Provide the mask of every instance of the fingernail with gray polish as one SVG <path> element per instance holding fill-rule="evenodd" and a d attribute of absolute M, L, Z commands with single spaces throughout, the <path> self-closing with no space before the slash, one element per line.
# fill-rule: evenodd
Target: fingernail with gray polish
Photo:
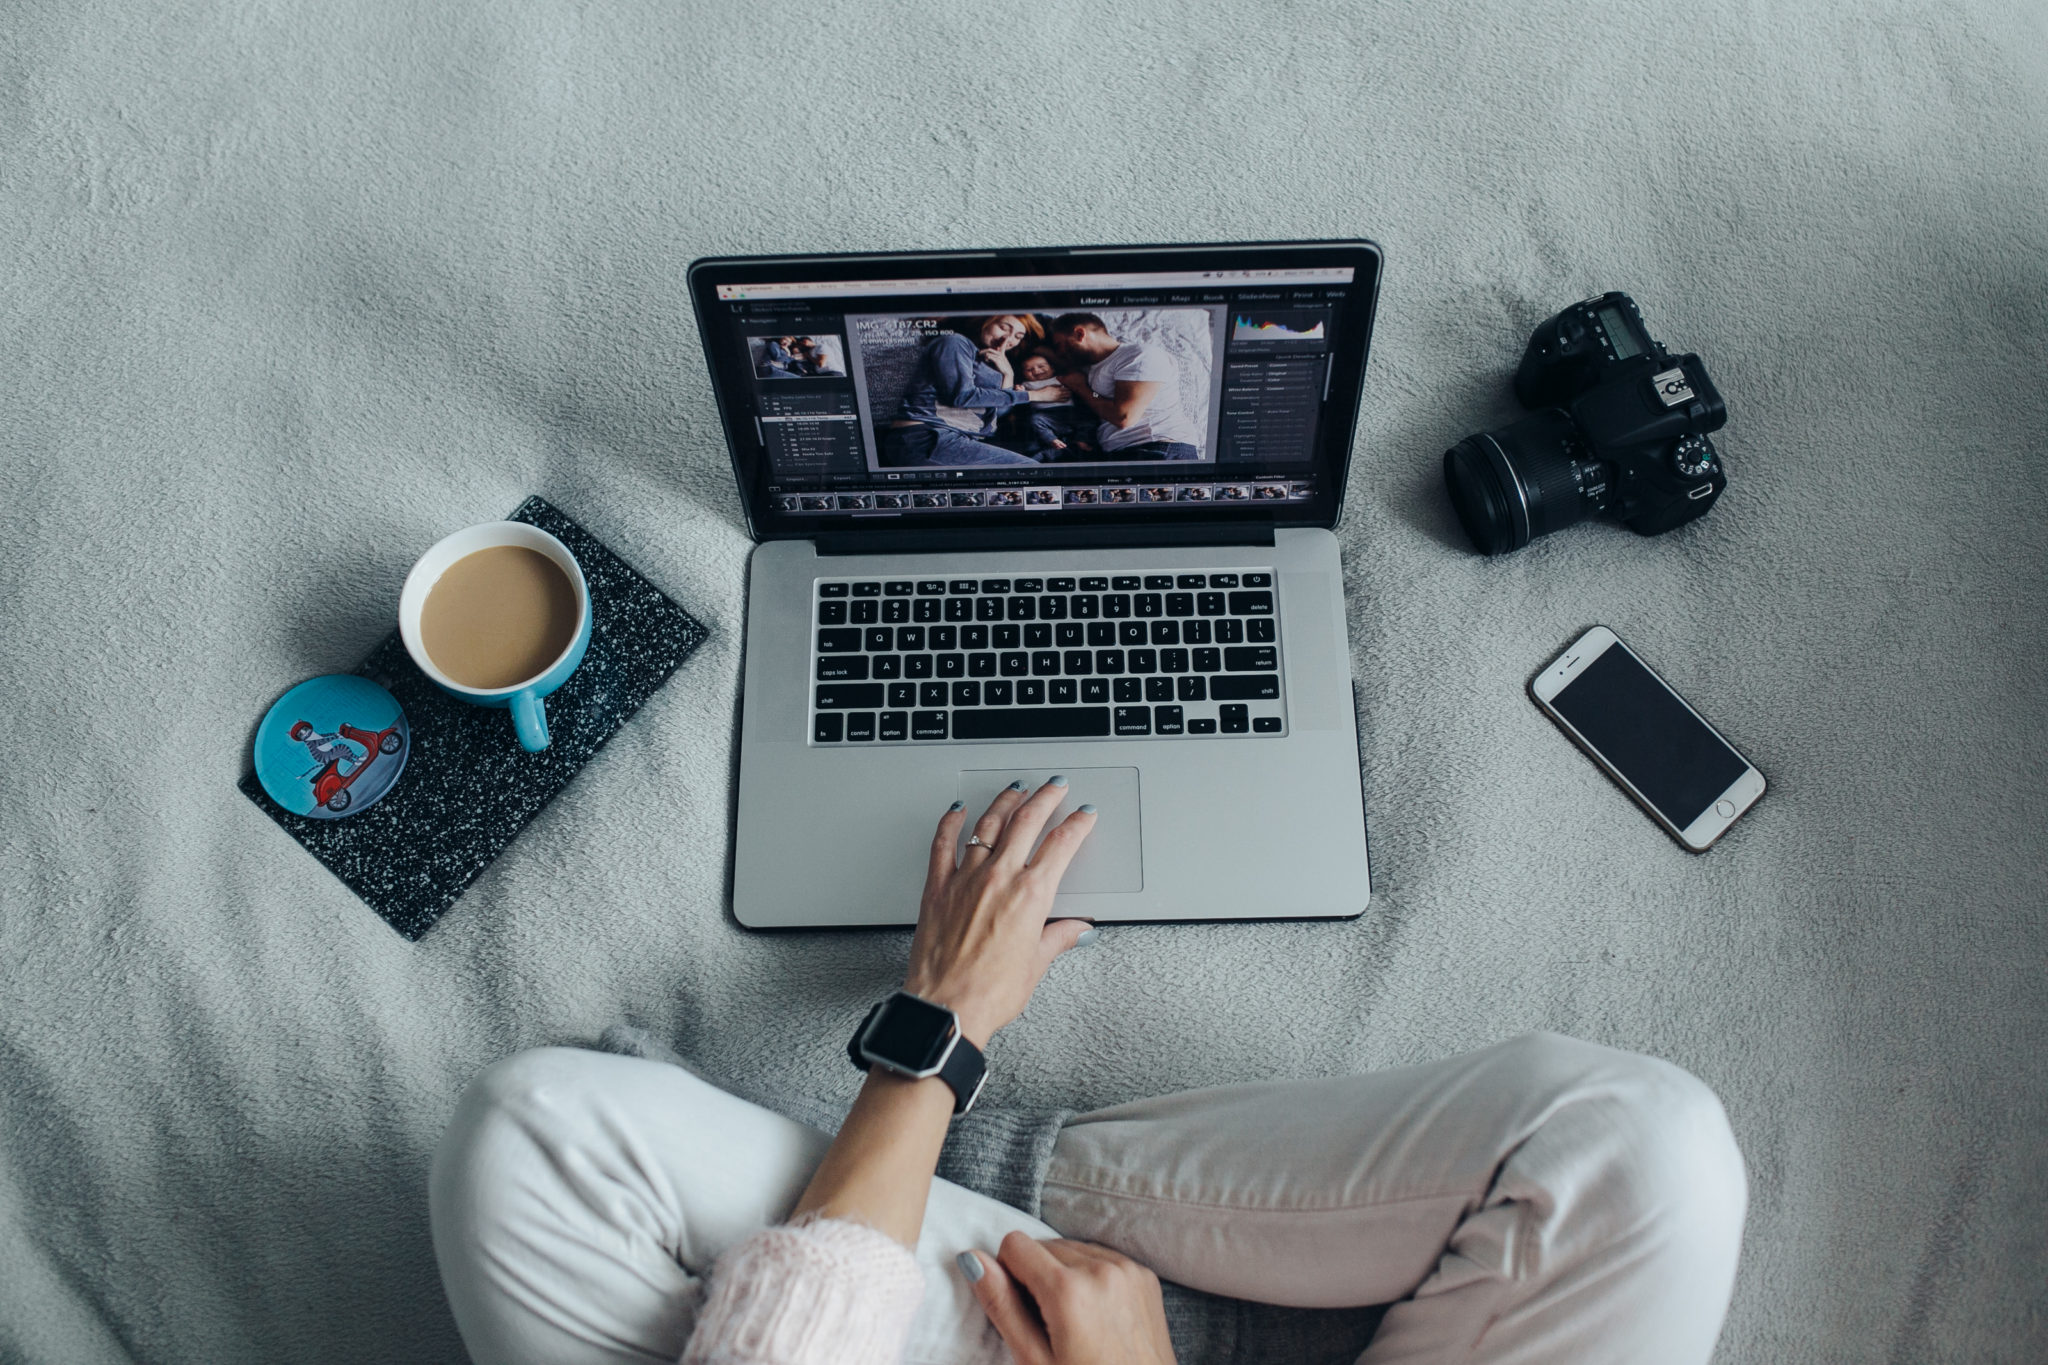
<path fill-rule="evenodd" d="M 1026 789 L 1026 784 L 1021 780 L 1017 780 L 1010 784 L 1007 790 L 1016 791 L 1022 791 Z"/>
<path fill-rule="evenodd" d="M 971 1251 L 964 1251 L 957 1256 L 956 1261 L 962 1274 L 971 1282 L 979 1281 L 985 1275 L 985 1270 L 977 1256 Z"/>
<path fill-rule="evenodd" d="M 1047 781 L 1047 785 L 1057 787 L 1066 787 L 1068 783 L 1067 779 L 1062 775 L 1053 775 Z"/>
<path fill-rule="evenodd" d="M 1093 815 L 1097 813 L 1096 805 L 1092 804 L 1084 804 L 1078 807 L 1078 813 Z"/>
<path fill-rule="evenodd" d="M 956 800 L 949 807 L 949 812 L 956 812 L 963 809 L 963 802 Z"/>
<path fill-rule="evenodd" d="M 1089 928 L 1078 935 L 1075 942 L 1076 946 L 1088 946 L 1097 940 L 1100 936 L 1100 931 L 1095 928 Z"/>

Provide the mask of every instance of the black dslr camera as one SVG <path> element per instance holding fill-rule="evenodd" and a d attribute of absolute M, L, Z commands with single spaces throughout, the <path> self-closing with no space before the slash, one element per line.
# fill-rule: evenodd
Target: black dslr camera
<path fill-rule="evenodd" d="M 1595 514 L 1612 515 L 1643 536 L 1662 533 L 1705 514 L 1725 488 L 1726 476 L 1707 434 L 1726 424 L 1725 404 L 1696 354 L 1673 356 L 1648 335 L 1636 305 L 1626 294 L 1612 292 L 1569 307 L 1536 329 L 1515 376 L 1516 396 L 1533 414 L 1497 431 L 1470 436 L 1445 452 L 1443 471 L 1456 512 L 1479 552 L 1501 554 Z"/>

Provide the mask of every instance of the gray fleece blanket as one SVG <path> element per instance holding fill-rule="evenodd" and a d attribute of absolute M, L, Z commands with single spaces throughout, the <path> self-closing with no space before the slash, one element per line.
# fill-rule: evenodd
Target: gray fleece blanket
<path fill-rule="evenodd" d="M 1750 1162 L 1754 1201 L 1722 1362 L 2031 1361 L 2048 1357 L 2048 1067 L 2043 460 L 2048 458 L 2048 20 L 2039 5 L 1999 4 L 1129 4 L 360 3 L 9 3 L 0 8 L 0 1303 L 0 1359 L 40 1362 L 457 1361 L 461 1352 L 431 1261 L 423 1196 L 428 1155 L 464 1081 L 494 1057 L 630 1021 L 762 1091 L 844 1098 L 843 1037 L 903 962 L 900 933 L 753 936 L 725 908 L 746 540 L 681 280 L 704 253 L 1372 235 L 1391 258 L 1342 529 L 1377 879 L 1370 911 L 1354 923 L 1121 928 L 1060 967 L 993 1054 L 995 1101 L 1085 1107 L 1170 1088 L 1401 1065 L 1542 1027 L 1675 1059 L 1720 1091 Z M 352 665 L 390 628 L 402 575 L 426 544 L 541 492 L 711 625 L 714 636 L 422 942 L 402 940 L 237 792 L 255 720 L 287 684 Z M 1494 562 L 1470 554 L 1444 500 L 1437 461 L 1449 441 L 1514 415 L 1506 381 L 1531 325 L 1566 302 L 1613 286 L 1634 291 L 1657 336 L 1703 355 L 1728 398 L 1730 492 L 1705 521 L 1656 541 L 1586 525 Z M 1614 625 L 1766 769 L 1772 794 L 1710 855 L 1679 852 L 1531 708 L 1522 684 L 1549 653 L 1592 622 Z"/>

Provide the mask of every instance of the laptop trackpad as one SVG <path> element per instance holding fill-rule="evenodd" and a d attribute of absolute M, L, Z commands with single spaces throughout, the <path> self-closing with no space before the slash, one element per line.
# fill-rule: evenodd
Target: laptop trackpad
<path fill-rule="evenodd" d="M 959 773 L 958 795 L 968 814 L 961 836 L 963 843 L 978 819 L 1002 789 L 1019 780 L 1033 790 L 1058 771 L 1068 778 L 1067 795 L 1046 825 L 1049 829 L 1081 804 L 1095 804 L 1098 812 L 1096 826 L 1061 879 L 1060 893 L 1135 893 L 1143 889 L 1138 768 L 1132 767 L 1008 770 L 1004 769 L 966 770 Z"/>

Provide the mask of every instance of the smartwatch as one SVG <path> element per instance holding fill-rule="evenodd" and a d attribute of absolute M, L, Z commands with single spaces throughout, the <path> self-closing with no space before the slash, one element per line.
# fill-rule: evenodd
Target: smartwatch
<path fill-rule="evenodd" d="M 900 989 L 873 1006 L 847 1045 L 852 1064 L 864 1071 L 878 1065 L 887 1071 L 910 1078 L 939 1077 L 955 1094 L 954 1115 L 966 1114 L 971 1108 L 987 1076 L 984 1054 L 962 1035 L 957 1015 L 950 1009 Z"/>

